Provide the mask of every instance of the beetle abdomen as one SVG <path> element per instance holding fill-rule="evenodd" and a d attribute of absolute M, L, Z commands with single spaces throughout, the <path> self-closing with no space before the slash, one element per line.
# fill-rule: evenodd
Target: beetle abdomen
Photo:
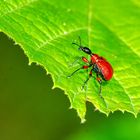
<path fill-rule="evenodd" d="M 97 65 L 100 70 L 102 75 L 105 80 L 110 80 L 112 78 L 113 74 L 113 69 L 110 63 L 104 60 L 101 60 L 97 62 Z"/>

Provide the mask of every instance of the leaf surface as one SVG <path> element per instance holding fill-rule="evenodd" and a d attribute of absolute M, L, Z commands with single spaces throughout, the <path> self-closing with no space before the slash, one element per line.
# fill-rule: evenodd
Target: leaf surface
<path fill-rule="evenodd" d="M 70 0 L 68 1 L 64 0 L 58 1 L 60 0 L 0 0 L 0 31 L 5 33 L 19 44 L 29 59 L 29 63 L 34 62 L 44 67 L 48 73 L 53 77 L 54 87 L 58 87 L 64 90 L 70 101 L 71 107 L 77 110 L 79 117 L 84 121 L 86 110 L 86 101 L 90 102 L 100 111 L 108 115 L 112 111 L 118 110 L 131 112 L 136 116 L 140 109 L 140 76 L 139 72 L 140 68 L 140 26 L 140 2 L 137 0 L 125 0 L 118 2 L 115 0 L 107 0 L 109 1 L 101 0 Z M 82 44 L 89 47 L 93 52 L 105 58 L 112 64 L 114 71 L 114 75 L 110 82 L 104 82 L 102 89 L 102 98 L 98 95 L 99 86 L 95 78 L 90 79 L 85 90 L 81 90 L 81 87 L 88 76 L 87 71 L 83 70 L 80 71 L 72 77 L 68 79 L 67 76 L 83 64 L 81 61 L 71 66 L 72 62 L 79 57 L 84 56 L 90 58 L 82 52 L 78 50 L 77 46 L 71 44 L 74 42 L 78 42 L 78 36 L 82 37 Z"/>

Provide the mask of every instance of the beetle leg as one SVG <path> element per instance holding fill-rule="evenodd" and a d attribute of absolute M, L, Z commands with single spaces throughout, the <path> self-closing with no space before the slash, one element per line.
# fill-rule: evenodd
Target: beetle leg
<path fill-rule="evenodd" d="M 107 103 L 106 103 L 104 98 L 103 98 L 101 94 L 102 88 L 101 89 L 102 85 L 101 87 L 102 83 L 102 79 L 98 76 L 98 72 L 97 75 L 96 79 L 99 83 L 100 84 L 99 93 L 100 96 L 103 100 L 105 104 L 106 108 L 108 108 L 108 107 Z"/>
<path fill-rule="evenodd" d="M 79 41 L 80 44 L 78 44 L 74 42 L 71 43 L 74 44 L 80 47 L 81 45 L 81 37 L 79 36 L 78 35 Z"/>
<path fill-rule="evenodd" d="M 72 73 L 68 76 L 67 77 L 69 78 L 75 74 L 77 72 L 82 69 L 88 69 L 90 66 L 85 65 L 77 69 Z"/>
<path fill-rule="evenodd" d="M 98 78 L 98 74 L 102 72 L 101 71 L 98 67 L 97 64 L 94 64 L 94 65 L 93 69 L 96 74 L 97 72 L 97 76 Z"/>
<path fill-rule="evenodd" d="M 96 79 L 98 82 L 100 86 L 99 89 L 99 93 L 101 96 L 102 86 L 102 80 L 99 76 L 99 75 L 101 72 L 101 71 L 96 64 L 95 64 L 93 69 L 96 74 Z"/>
<path fill-rule="evenodd" d="M 99 90 L 99 94 L 101 95 L 102 88 L 101 84 L 102 86 L 102 80 L 98 75 L 98 73 L 96 79 L 100 85 Z"/>
<path fill-rule="evenodd" d="M 89 63 L 88 59 L 82 56 L 82 61 L 86 63 Z"/>
<path fill-rule="evenodd" d="M 71 62 L 73 63 L 69 65 L 72 66 L 80 60 L 78 59 L 82 59 L 83 62 L 88 63 L 89 63 L 88 59 L 83 56 L 82 57 L 78 57 L 74 62 Z"/>
<path fill-rule="evenodd" d="M 73 61 L 75 62 L 73 62 L 68 66 L 72 67 L 75 63 L 77 63 L 80 58 L 81 60 L 81 57 L 78 57 L 78 58 Z"/>
<path fill-rule="evenodd" d="M 82 91 L 89 80 L 92 76 L 92 69 L 91 69 L 88 77 L 85 81 L 82 87 Z"/>

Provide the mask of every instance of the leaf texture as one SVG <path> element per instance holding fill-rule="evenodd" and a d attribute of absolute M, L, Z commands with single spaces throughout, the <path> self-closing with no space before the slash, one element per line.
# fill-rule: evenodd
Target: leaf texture
<path fill-rule="evenodd" d="M 64 90 L 70 101 L 71 108 L 75 108 L 83 123 L 85 119 L 86 109 L 86 101 L 90 102 L 100 111 L 108 115 L 111 112 L 118 110 L 131 112 L 136 116 L 140 110 L 140 76 L 139 72 L 140 68 L 140 26 L 140 3 L 136 0 L 125 0 L 118 2 L 115 0 L 82 0 L 84 1 L 78 0 L 77 1 L 71 0 L 68 1 L 64 0 L 61 1 L 57 0 L 0 0 L 0 31 L 5 33 L 19 44 L 29 59 L 30 64 L 34 62 L 44 67 L 48 73 L 52 76 L 54 84 L 53 88 L 58 87 Z M 106 58 L 112 65 L 114 69 L 114 75 L 111 81 L 105 82 L 102 88 L 102 94 L 103 98 L 100 97 L 98 92 L 99 86 L 95 78 L 90 79 L 85 90 L 81 90 L 81 88 L 88 75 L 87 71 L 83 70 L 80 71 L 72 77 L 68 79 L 67 76 L 83 64 L 80 60 L 75 65 L 71 65 L 74 60 L 82 56 L 89 57 L 82 52 L 78 50 L 77 46 L 72 45 L 72 42 L 77 41 L 79 35 L 82 39 L 82 44 L 89 47 L 94 52 Z"/>

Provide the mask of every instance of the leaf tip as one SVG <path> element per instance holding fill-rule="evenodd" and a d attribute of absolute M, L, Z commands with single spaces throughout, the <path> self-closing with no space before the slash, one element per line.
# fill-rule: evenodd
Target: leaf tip
<path fill-rule="evenodd" d="M 70 106 L 69 109 L 72 109 L 74 107 Z"/>
<path fill-rule="evenodd" d="M 133 113 L 134 117 L 137 118 L 138 113 Z"/>
<path fill-rule="evenodd" d="M 28 64 L 30 67 L 33 62 L 33 61 L 28 58 L 29 60 Z"/>
<path fill-rule="evenodd" d="M 53 79 L 53 84 L 52 89 L 58 88 L 63 89 L 61 87 L 55 84 L 54 80 Z"/>
<path fill-rule="evenodd" d="M 110 113 L 109 114 L 109 112 L 104 114 L 107 116 L 108 118 Z"/>
<path fill-rule="evenodd" d="M 52 87 L 52 90 L 56 88 L 54 84 Z"/>
<path fill-rule="evenodd" d="M 81 119 L 81 124 L 84 124 L 86 121 L 86 119 L 84 118 Z"/>

